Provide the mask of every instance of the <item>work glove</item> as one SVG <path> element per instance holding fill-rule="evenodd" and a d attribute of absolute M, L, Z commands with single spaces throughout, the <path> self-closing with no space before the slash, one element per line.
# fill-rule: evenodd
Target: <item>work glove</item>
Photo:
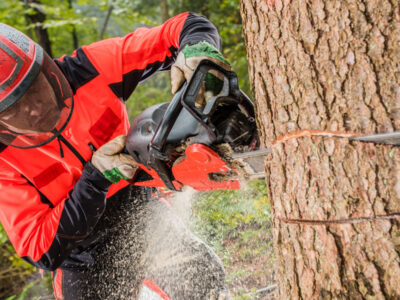
<path fill-rule="evenodd" d="M 93 155 L 91 162 L 109 181 L 113 183 L 118 183 L 122 179 L 128 180 L 132 179 L 136 172 L 138 166 L 135 160 L 128 154 L 120 153 L 123 151 L 126 141 L 126 135 L 121 135 L 110 141 L 99 148 Z"/>
<path fill-rule="evenodd" d="M 200 42 L 193 45 L 186 45 L 179 53 L 174 64 L 171 66 L 171 78 L 172 94 L 176 93 L 185 81 L 189 82 L 192 75 L 201 60 L 206 59 L 210 60 L 227 70 L 231 70 L 231 67 L 229 63 L 216 48 L 207 42 Z M 218 94 L 222 88 L 223 84 L 223 75 L 214 70 L 210 70 L 210 72 L 206 75 L 205 82 L 198 95 L 195 103 L 197 107 L 203 107 L 206 101 L 205 94 L 206 91 L 210 91 L 214 94 Z"/>

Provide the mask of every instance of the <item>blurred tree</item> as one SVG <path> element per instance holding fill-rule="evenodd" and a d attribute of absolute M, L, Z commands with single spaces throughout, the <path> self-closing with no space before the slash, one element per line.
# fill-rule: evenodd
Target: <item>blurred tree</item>
<path fill-rule="evenodd" d="M 24 0 L 26 5 L 31 8 L 31 12 L 27 14 L 27 17 L 30 21 L 34 29 L 38 42 L 47 53 L 52 57 L 51 43 L 47 29 L 43 26 L 46 19 L 46 13 L 42 9 L 41 4 L 39 0 Z"/>
<path fill-rule="evenodd" d="M 161 14 L 162 22 L 164 22 L 169 18 L 168 5 L 168 0 L 160 0 L 160 4 Z"/>
<path fill-rule="evenodd" d="M 99 40 L 102 40 L 104 36 L 105 31 L 107 27 L 108 23 L 110 19 L 111 14 L 114 8 L 114 0 L 109 0 L 108 3 L 108 7 L 106 17 L 105 16 L 104 22 L 101 29 L 99 37 Z"/>
<path fill-rule="evenodd" d="M 74 24 L 71 25 L 72 31 L 73 47 L 75 49 L 77 49 L 79 47 L 79 43 L 77 33 L 76 28 Z M 74 9 L 73 8 L 72 0 L 68 0 L 68 9 L 70 10 Z"/>

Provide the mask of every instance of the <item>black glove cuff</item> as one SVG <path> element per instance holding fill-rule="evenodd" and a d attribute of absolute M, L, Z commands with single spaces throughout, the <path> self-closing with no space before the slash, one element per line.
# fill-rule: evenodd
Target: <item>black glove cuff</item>
<path fill-rule="evenodd" d="M 86 180 L 90 181 L 93 185 L 99 188 L 99 189 L 106 190 L 110 187 L 112 183 L 95 167 L 94 166 L 91 162 L 87 162 L 83 170 L 82 177 L 85 177 L 85 181 Z"/>

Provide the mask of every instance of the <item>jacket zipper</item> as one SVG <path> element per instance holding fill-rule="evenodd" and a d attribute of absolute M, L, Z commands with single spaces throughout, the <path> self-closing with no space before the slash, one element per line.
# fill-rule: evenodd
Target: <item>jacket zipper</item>
<path fill-rule="evenodd" d="M 61 135 L 59 135 L 59 140 L 67 146 L 75 156 L 79 159 L 83 166 L 86 164 L 86 161 L 78 151 L 71 145 L 67 139 L 66 139 Z"/>

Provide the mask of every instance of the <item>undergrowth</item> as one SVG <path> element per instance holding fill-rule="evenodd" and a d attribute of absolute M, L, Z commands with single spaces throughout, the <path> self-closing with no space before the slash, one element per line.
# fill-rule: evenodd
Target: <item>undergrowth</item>
<path fill-rule="evenodd" d="M 265 295 L 258 295 L 257 291 L 274 283 L 274 261 L 272 239 L 270 204 L 267 197 L 267 190 L 264 180 L 255 180 L 248 183 L 246 187 L 240 190 L 232 191 L 203 192 L 196 195 L 193 203 L 195 219 L 192 229 L 204 240 L 215 249 L 222 260 L 227 272 L 227 282 L 235 300 L 254 299 L 268 299 Z"/>

